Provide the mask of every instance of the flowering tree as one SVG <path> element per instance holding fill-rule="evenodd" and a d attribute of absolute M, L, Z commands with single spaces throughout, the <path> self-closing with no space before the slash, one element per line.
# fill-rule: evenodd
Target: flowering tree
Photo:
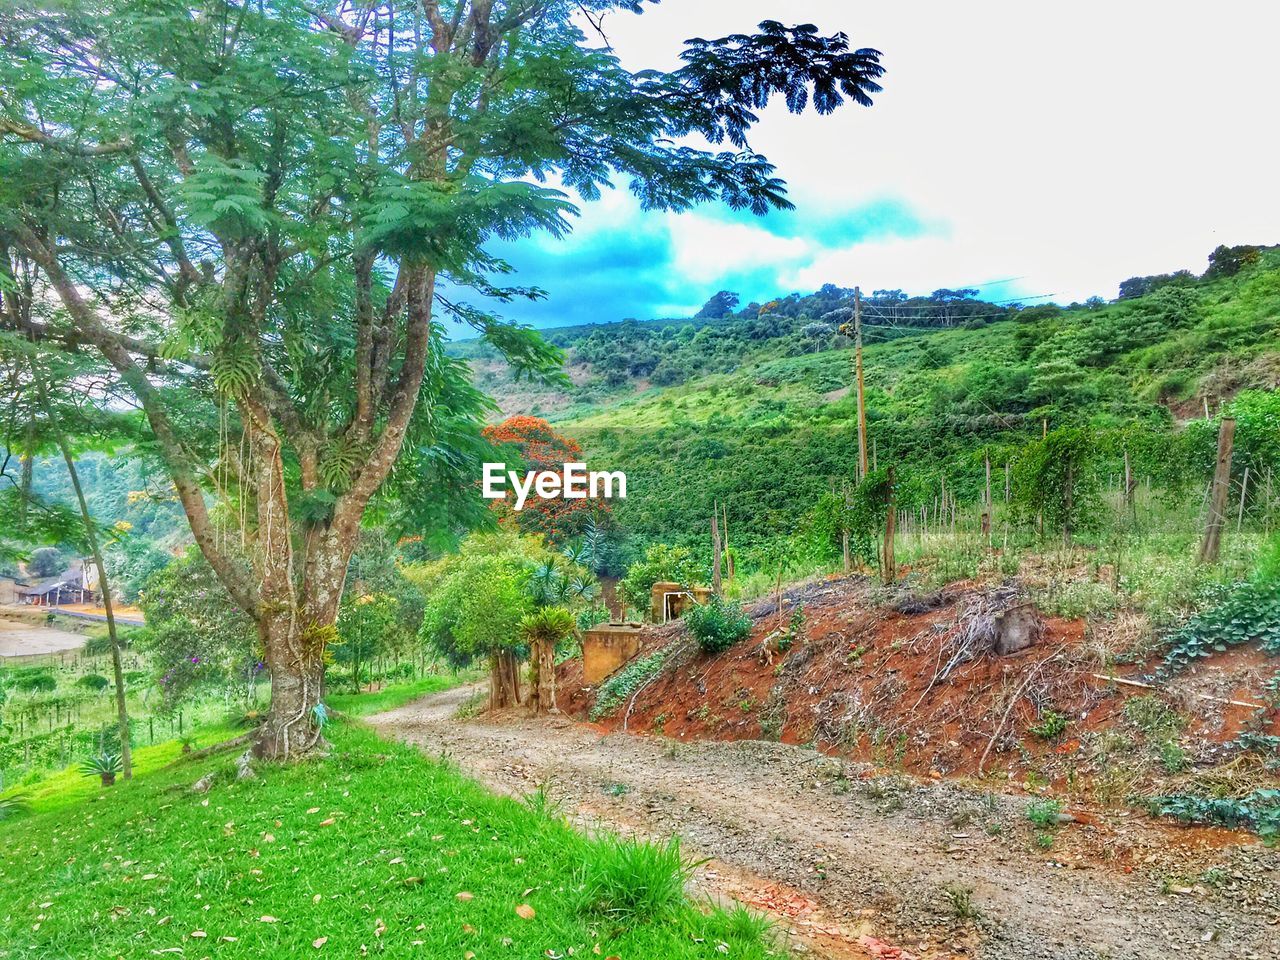
<path fill-rule="evenodd" d="M 494 509 L 500 514 L 500 522 L 514 523 L 522 533 L 543 535 L 551 544 L 561 544 L 583 533 L 590 522 L 610 513 L 607 504 L 589 499 L 569 499 L 562 497 L 547 499 L 531 497 L 518 513 L 511 506 L 515 494 L 509 490 L 506 499 L 494 502 Z M 565 464 L 583 462 L 582 448 L 575 440 L 554 431 L 546 421 L 532 416 L 518 415 L 483 430 L 485 438 L 495 445 L 512 447 L 517 451 L 527 470 L 560 472 Z"/>

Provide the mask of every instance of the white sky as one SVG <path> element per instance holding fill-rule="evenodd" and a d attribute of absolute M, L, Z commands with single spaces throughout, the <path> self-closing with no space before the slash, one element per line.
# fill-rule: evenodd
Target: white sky
<path fill-rule="evenodd" d="M 825 282 L 920 291 L 1018 277 L 1001 295 L 1055 294 L 1062 303 L 1096 294 L 1114 298 L 1120 279 L 1185 267 L 1199 272 L 1216 244 L 1280 242 L 1276 53 L 1280 32 L 1280 3 L 1122 0 L 1061 3 L 1003 0 L 859 3 L 838 0 L 667 0 L 639 17 L 617 12 L 605 22 L 609 37 L 629 68 L 673 66 L 683 38 L 748 31 L 762 19 L 816 23 L 823 32 L 846 31 L 854 44 L 883 50 L 886 87 L 871 110 L 847 106 L 832 116 L 791 116 L 780 106 L 770 109 L 752 137 L 753 146 L 777 164 L 802 212 L 858 208 L 881 200 L 902 201 L 932 228 L 921 237 L 872 239 L 853 244 L 773 235 L 709 209 L 669 219 L 676 263 L 697 303 L 723 276 L 758 267 L 773 272 L 782 292 L 813 289 Z M 623 212 L 628 200 L 616 194 L 582 219 L 582 239 Z"/>

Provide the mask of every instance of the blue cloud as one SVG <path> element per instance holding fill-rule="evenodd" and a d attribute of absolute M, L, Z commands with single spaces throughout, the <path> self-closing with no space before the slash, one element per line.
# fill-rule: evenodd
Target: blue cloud
<path fill-rule="evenodd" d="M 743 256 L 736 264 L 734 249 L 723 250 L 724 271 L 711 282 L 691 280 L 682 270 L 674 248 L 683 218 L 643 212 L 629 203 L 620 212 L 585 209 L 580 231 L 563 240 L 540 237 L 491 245 L 491 252 L 509 262 L 517 271 L 508 281 L 545 290 L 548 298 L 537 302 L 522 301 L 486 306 L 511 319 L 542 328 L 589 323 L 605 323 L 632 317 L 641 319 L 690 315 L 718 289 L 731 289 L 741 294 L 742 302 L 761 301 L 796 291 L 785 287 L 782 277 L 805 265 L 803 258 L 764 266 Z M 946 225 L 927 221 L 902 200 L 887 198 L 854 207 L 826 207 L 814 202 L 802 202 L 795 210 L 775 212 L 763 217 L 724 208 L 707 208 L 691 214 L 722 223 L 747 226 L 769 237 L 804 240 L 816 250 L 846 248 L 855 244 L 946 233 Z M 850 277 L 830 277 L 830 283 L 853 283 Z M 450 331 L 459 336 L 470 336 L 469 329 Z"/>

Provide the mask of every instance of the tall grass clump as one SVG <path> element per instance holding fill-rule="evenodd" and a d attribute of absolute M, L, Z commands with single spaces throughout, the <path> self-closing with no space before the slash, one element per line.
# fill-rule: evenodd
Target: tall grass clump
<path fill-rule="evenodd" d="M 604 915 L 625 925 L 659 921 L 670 918 L 685 904 L 684 887 L 695 867 L 682 857 L 678 838 L 673 837 L 664 844 L 628 840 L 609 835 L 591 845 L 582 873 L 581 891 L 584 911 Z"/>

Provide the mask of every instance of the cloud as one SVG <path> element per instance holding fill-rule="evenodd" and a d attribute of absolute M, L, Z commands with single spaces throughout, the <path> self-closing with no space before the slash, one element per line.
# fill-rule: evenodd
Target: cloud
<path fill-rule="evenodd" d="M 719 288 L 734 289 L 748 302 L 831 283 L 923 293 L 939 287 L 978 286 L 992 299 L 1050 294 L 1062 302 L 1115 294 L 1118 283 L 1129 276 L 1187 268 L 1200 271 L 1217 243 L 1274 243 L 1280 218 L 1280 185 L 1267 166 L 1280 147 L 1280 129 L 1272 122 L 1272 39 L 1280 33 L 1280 4 L 1243 0 L 1230 16 L 1212 16 L 1191 0 L 1126 4 L 1105 0 L 1080 0 L 1070 8 L 1008 0 L 961 5 L 945 0 L 871 6 L 839 0 L 789 0 L 785 18 L 848 33 L 854 46 L 873 46 L 885 52 L 885 89 L 871 109 L 847 106 L 830 116 L 792 116 L 779 104 L 764 110 L 751 144 L 776 164 L 798 209 L 760 219 L 710 206 L 681 216 L 642 212 L 624 189 L 586 206 L 574 236 L 560 243 L 537 239 L 499 251 L 521 269 L 519 281 L 546 287 L 551 299 L 539 305 L 512 305 L 508 313 L 539 325 L 688 314 Z M 674 66 L 683 37 L 725 35 L 777 15 L 777 0 L 702 0 L 651 7 L 643 16 L 611 15 L 606 29 L 625 64 L 632 69 Z"/>
<path fill-rule="evenodd" d="M 541 287 L 548 295 L 544 301 L 486 305 L 509 318 L 543 328 L 635 318 L 692 316 L 715 291 L 732 288 L 745 302 L 764 301 L 789 292 L 810 292 L 827 280 L 811 285 L 807 275 L 835 251 L 874 241 L 919 237 L 946 232 L 946 225 L 926 222 L 901 201 L 885 198 L 846 208 L 818 207 L 776 212 L 764 217 L 712 207 L 684 214 L 647 214 L 631 196 L 616 190 L 598 204 L 587 204 L 573 234 L 566 239 L 539 238 L 493 245 L 492 251 L 517 269 L 512 282 Z M 470 330 L 455 330 L 457 336 L 470 336 Z"/>

